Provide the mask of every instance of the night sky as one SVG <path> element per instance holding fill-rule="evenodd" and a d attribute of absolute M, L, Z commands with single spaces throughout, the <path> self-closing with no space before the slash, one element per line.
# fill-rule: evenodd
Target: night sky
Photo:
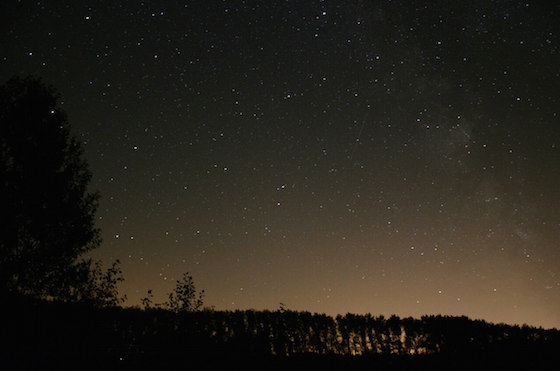
<path fill-rule="evenodd" d="M 138 305 L 150 288 L 160 303 L 185 271 L 191 273 L 197 288 L 206 290 L 205 305 L 219 310 L 288 308 L 332 315 L 348 313 L 418 317 L 425 314 L 466 315 L 474 319 L 560 328 L 560 6 L 546 1 L 248 1 L 4 1 L 0 3 L 0 83 L 15 75 L 37 75 L 61 92 L 61 108 L 68 113 L 71 130 L 83 143 L 93 177 L 90 187 L 102 194 L 97 216 L 104 243 L 91 255 L 108 265 L 119 258 L 125 278 L 120 291 L 128 296 L 127 305 Z"/>

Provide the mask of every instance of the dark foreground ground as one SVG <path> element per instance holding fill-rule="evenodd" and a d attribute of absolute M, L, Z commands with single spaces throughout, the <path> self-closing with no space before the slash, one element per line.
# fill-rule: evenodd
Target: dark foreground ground
<path fill-rule="evenodd" d="M 295 353 L 288 356 L 271 356 L 265 347 L 259 347 L 253 338 L 230 339 L 226 342 L 211 341 L 196 329 L 205 327 L 204 322 L 186 326 L 168 313 L 148 313 L 139 310 L 129 311 L 121 309 L 102 310 L 64 305 L 9 300 L 4 306 L 6 310 L 0 319 L 0 370 L 272 370 L 432 370 L 560 370 L 560 332 L 556 330 L 526 329 L 518 333 L 529 334 L 520 341 L 501 341 L 471 348 L 459 347 L 449 347 L 440 353 L 428 355 L 386 355 L 372 354 L 360 356 L 347 356 L 331 354 Z M 225 327 L 233 324 L 220 322 Z M 447 332 L 447 338 L 454 334 Z"/>
<path fill-rule="evenodd" d="M 557 356 L 553 359 L 534 354 L 519 356 L 513 353 L 505 354 L 464 354 L 459 357 L 439 355 L 403 357 L 399 356 L 361 356 L 357 357 L 307 354 L 283 358 L 245 354 L 204 354 L 185 351 L 172 354 L 164 351 L 156 350 L 152 353 L 138 359 L 117 359 L 93 352 L 86 355 L 42 353 L 12 354 L 0 362 L 1 370 L 272 370 L 350 370 L 354 371 L 365 370 L 484 370 L 555 370 L 558 365 Z"/>

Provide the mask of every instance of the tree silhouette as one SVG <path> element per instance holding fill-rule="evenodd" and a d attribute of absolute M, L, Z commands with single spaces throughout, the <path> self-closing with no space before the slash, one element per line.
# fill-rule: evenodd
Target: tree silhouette
<path fill-rule="evenodd" d="M 177 280 L 175 289 L 169 294 L 168 298 L 169 300 L 164 304 L 167 308 L 175 312 L 185 312 L 196 311 L 202 308 L 204 294 L 205 294 L 204 290 L 197 292 L 192 275 L 191 277 L 188 272 L 183 274 L 182 280 Z"/>
<path fill-rule="evenodd" d="M 112 303 L 116 297 L 115 285 L 122 277 L 117 261 L 105 274 L 90 260 L 78 259 L 82 255 L 100 245 L 100 231 L 94 226 L 94 215 L 98 205 L 99 193 L 87 190 L 92 175 L 84 158 L 81 144 L 71 133 L 66 114 L 58 105 L 59 95 L 52 87 L 46 85 L 38 78 L 31 76 L 25 78 L 13 77 L 0 87 L 0 207 L 2 211 L 0 218 L 0 275 L 2 290 L 57 300 L 98 300 L 102 303 Z"/>
<path fill-rule="evenodd" d="M 104 270 L 100 261 L 93 262 L 91 259 L 81 261 L 75 265 L 73 270 L 74 276 L 69 276 L 67 286 L 69 290 L 66 294 L 65 299 L 74 302 L 83 302 L 95 306 L 103 307 L 116 306 L 125 301 L 127 296 L 121 297 L 118 292 L 118 283 L 124 280 L 122 272 L 120 268 L 120 261 L 116 260 L 108 269 Z"/>

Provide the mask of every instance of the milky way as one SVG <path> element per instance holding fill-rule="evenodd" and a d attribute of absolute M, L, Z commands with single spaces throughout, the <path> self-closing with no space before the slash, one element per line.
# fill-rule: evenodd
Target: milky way
<path fill-rule="evenodd" d="M 85 154 L 94 175 L 91 186 L 103 197 L 97 214 L 104 244 L 92 255 L 108 264 L 119 258 L 126 278 L 120 290 L 128 296 L 127 305 L 138 305 L 150 288 L 161 301 L 185 271 L 191 274 L 198 288 L 206 290 L 205 305 L 221 309 L 290 309 L 332 314 L 365 313 L 419 317 L 424 314 L 465 315 L 487 321 L 560 327 L 560 8 L 556 4 L 511 1 L 431 2 L 321 1 L 194 1 L 62 3 L 11 1 L 0 4 L 0 76 L 3 82 L 13 75 L 35 74 L 61 92 L 62 108 L 68 113 L 72 131 L 85 145 Z"/>

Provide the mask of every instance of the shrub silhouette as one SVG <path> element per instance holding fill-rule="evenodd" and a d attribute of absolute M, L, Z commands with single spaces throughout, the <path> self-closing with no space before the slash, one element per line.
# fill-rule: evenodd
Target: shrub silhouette
<path fill-rule="evenodd" d="M 193 278 L 188 273 L 184 273 L 181 280 L 177 280 L 175 289 L 168 295 L 168 302 L 165 303 L 165 307 L 175 312 L 187 312 L 199 310 L 203 305 L 204 289 L 197 293 Z"/>

